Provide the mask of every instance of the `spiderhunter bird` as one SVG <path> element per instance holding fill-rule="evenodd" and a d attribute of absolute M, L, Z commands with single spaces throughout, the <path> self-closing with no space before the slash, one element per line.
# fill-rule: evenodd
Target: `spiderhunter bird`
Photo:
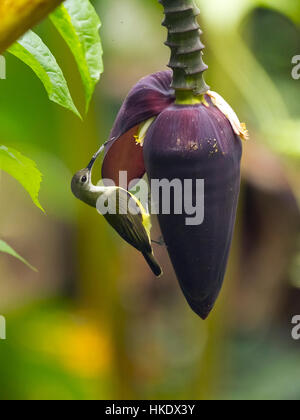
<path fill-rule="evenodd" d="M 97 209 L 97 205 L 99 198 L 106 207 L 108 211 L 102 214 L 107 221 L 124 240 L 142 253 L 147 262 L 154 274 L 158 277 L 162 275 L 162 270 L 155 258 L 153 252 L 150 233 L 151 227 L 151 222 L 150 215 L 147 213 L 142 204 L 135 196 L 128 191 L 120 187 L 104 186 L 95 186 L 92 182 L 92 170 L 95 162 L 104 149 L 103 145 L 94 156 L 87 167 L 77 172 L 72 179 L 71 187 L 72 191 L 76 198 Z M 114 209 L 110 212 L 109 209 Z"/>

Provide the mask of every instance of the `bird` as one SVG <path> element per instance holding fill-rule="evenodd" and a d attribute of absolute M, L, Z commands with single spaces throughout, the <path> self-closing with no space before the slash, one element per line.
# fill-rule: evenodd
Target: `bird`
<path fill-rule="evenodd" d="M 125 241 L 142 253 L 145 259 L 155 276 L 159 277 L 163 274 L 162 269 L 154 256 L 150 232 L 151 230 L 151 220 L 150 215 L 145 209 L 142 204 L 135 196 L 125 189 L 117 186 L 97 186 L 92 183 L 92 170 L 95 162 L 106 146 L 104 144 L 94 155 L 86 168 L 82 169 L 75 174 L 72 179 L 71 186 L 72 191 L 75 197 L 90 206 L 99 209 L 100 200 L 108 209 L 114 210 L 101 213 L 106 220 Z"/>

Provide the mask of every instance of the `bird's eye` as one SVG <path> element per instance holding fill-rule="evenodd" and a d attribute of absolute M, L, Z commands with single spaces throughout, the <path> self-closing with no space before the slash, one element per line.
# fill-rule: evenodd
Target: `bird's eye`
<path fill-rule="evenodd" d="M 87 181 L 87 177 L 85 176 L 84 175 L 81 179 L 82 184 L 83 183 L 86 183 Z"/>

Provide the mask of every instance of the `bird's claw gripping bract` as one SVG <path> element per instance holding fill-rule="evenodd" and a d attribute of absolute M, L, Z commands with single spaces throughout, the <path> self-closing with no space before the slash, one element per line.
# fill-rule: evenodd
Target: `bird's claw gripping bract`
<path fill-rule="evenodd" d="M 244 125 L 240 123 L 236 115 L 229 105 L 217 94 L 210 91 L 204 96 L 204 100 L 194 105 L 177 105 L 172 85 L 172 71 L 163 71 L 144 78 L 131 90 L 118 115 L 111 134 L 112 141 L 107 145 L 102 171 L 103 178 L 111 179 L 118 183 L 119 171 L 128 171 L 128 181 L 142 177 L 146 171 L 149 179 L 166 179 L 170 180 L 201 179 L 205 184 L 204 202 L 205 214 L 203 223 L 198 226 L 185 226 L 186 214 L 179 215 L 174 214 L 158 216 L 163 236 L 181 287 L 186 298 L 191 307 L 201 318 L 205 319 L 212 309 L 219 293 L 224 279 L 235 222 L 240 186 L 240 165 L 242 150 L 240 137 L 247 138 L 247 132 Z M 140 124 L 156 116 L 148 129 L 142 146 L 136 142 Z"/>

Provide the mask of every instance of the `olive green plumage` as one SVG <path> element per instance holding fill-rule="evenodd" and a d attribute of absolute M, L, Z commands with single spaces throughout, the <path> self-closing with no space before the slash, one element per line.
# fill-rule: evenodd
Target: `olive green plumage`
<path fill-rule="evenodd" d="M 162 271 L 154 256 L 150 237 L 151 223 L 150 216 L 146 211 L 141 203 L 135 196 L 125 189 L 118 187 L 95 186 L 92 182 L 91 177 L 92 168 L 102 149 L 94 155 L 94 156 L 88 167 L 77 172 L 73 177 L 71 186 L 73 194 L 79 199 L 87 204 L 100 210 L 100 207 L 107 208 L 107 212 L 101 212 L 106 220 L 125 241 L 142 253 L 147 262 L 154 274 L 158 277 L 162 275 Z"/>

